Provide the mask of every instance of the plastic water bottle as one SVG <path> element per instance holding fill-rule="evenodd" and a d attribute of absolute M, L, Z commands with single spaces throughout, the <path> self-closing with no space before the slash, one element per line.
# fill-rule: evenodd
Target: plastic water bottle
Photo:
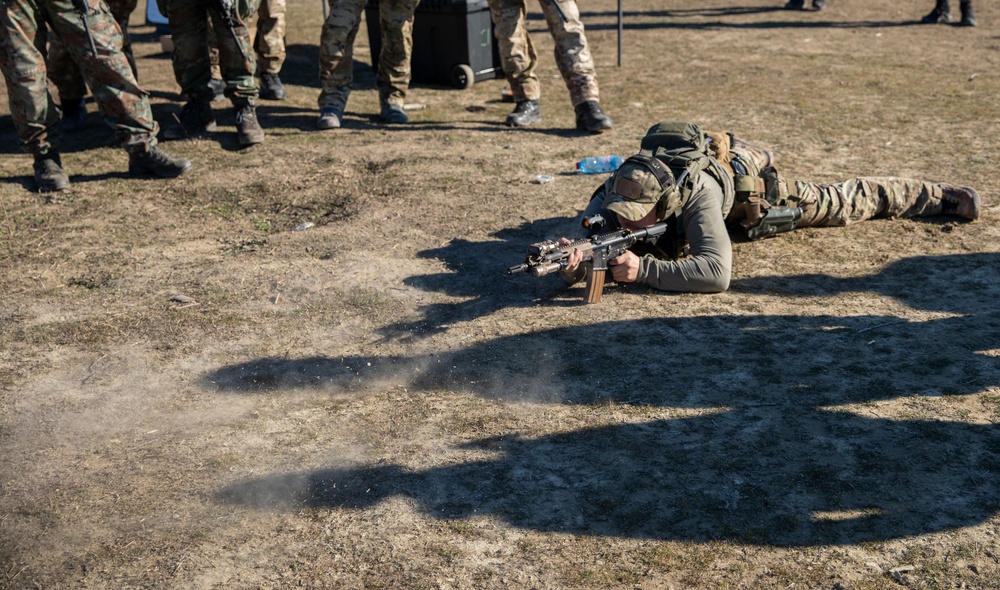
<path fill-rule="evenodd" d="M 624 161 L 624 157 L 617 155 L 610 156 L 588 157 L 583 159 L 576 164 L 577 171 L 586 174 L 613 173 Z"/>

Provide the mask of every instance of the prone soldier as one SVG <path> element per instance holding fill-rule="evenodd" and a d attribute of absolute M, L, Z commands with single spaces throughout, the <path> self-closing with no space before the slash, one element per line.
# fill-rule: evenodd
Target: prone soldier
<path fill-rule="evenodd" d="M 877 217 L 909 217 L 948 214 L 975 221 L 980 215 L 980 198 L 973 188 L 901 178 L 854 178 L 834 185 L 786 179 L 775 170 L 771 153 L 723 133 L 703 133 L 695 123 L 664 121 L 650 128 L 637 155 L 630 158 L 595 192 L 583 215 L 588 220 L 599 214 L 613 226 L 628 230 L 642 230 L 664 222 L 668 226 L 661 239 L 653 243 L 643 241 L 606 263 L 616 283 L 638 282 L 660 290 L 686 292 L 721 292 L 729 288 L 732 265 L 732 249 L 728 229 L 743 229 L 752 240 L 800 227 L 842 226 Z M 571 252 L 562 263 L 562 277 L 571 284 L 586 277 L 582 251 Z M 563 237 L 562 244 L 572 243 Z"/>

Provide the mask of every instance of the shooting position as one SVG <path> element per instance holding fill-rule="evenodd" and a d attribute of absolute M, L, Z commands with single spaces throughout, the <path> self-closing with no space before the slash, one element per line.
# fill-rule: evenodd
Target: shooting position
<path fill-rule="evenodd" d="M 730 133 L 705 133 L 694 123 L 665 121 L 651 127 L 643 139 L 639 153 L 629 158 L 593 195 L 583 214 L 583 226 L 590 234 L 587 239 L 574 241 L 566 238 L 532 245 L 524 264 L 507 269 L 509 274 L 524 271 L 539 277 L 557 270 L 569 285 L 588 278 L 587 302 L 597 302 L 608 270 L 616 283 L 642 283 L 660 291 L 720 293 L 729 287 L 732 270 L 732 247 L 729 231 L 743 231 L 749 240 L 761 239 L 802 227 L 842 226 L 877 217 L 909 217 L 948 214 L 975 221 L 980 215 L 980 198 L 973 188 L 901 178 L 856 178 L 832 185 L 785 179 L 776 170 L 772 153 L 737 139 Z M 615 234 L 624 240 L 605 238 Z"/>

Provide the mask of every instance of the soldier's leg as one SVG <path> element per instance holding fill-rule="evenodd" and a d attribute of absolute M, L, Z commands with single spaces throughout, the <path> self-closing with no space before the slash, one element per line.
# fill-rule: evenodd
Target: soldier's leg
<path fill-rule="evenodd" d="M 789 197 L 789 203 L 803 208 L 803 216 L 799 226 L 842 226 L 876 217 L 910 217 L 934 215 L 944 212 L 957 212 L 948 205 L 955 187 L 948 185 L 909 179 L 893 178 L 856 178 L 835 184 L 822 184 L 794 181 L 794 192 L 798 193 Z M 975 213 L 978 217 L 978 197 L 976 197 Z"/>
<path fill-rule="evenodd" d="M 210 24 L 214 30 L 215 37 L 218 43 L 220 72 L 227 85 L 226 95 L 236 103 L 254 102 L 258 95 L 254 74 L 256 67 L 256 60 L 249 34 L 249 30 L 245 23 L 238 23 L 232 32 L 224 23 L 215 10 L 209 10 Z M 248 59 L 243 58 L 244 53 Z"/>
<path fill-rule="evenodd" d="M 211 74 L 211 61 L 209 49 L 208 34 L 209 23 L 208 8 L 205 0 L 170 0 L 170 8 L 168 17 L 174 48 L 172 55 L 172 62 L 175 78 L 181 89 L 182 96 L 188 101 L 209 102 L 215 96 L 209 85 Z"/>
<path fill-rule="evenodd" d="M 58 191 L 70 187 L 69 177 L 62 168 L 57 148 L 58 144 L 58 111 L 48 91 L 43 45 L 47 33 L 42 12 L 31 2 L 8 0 L 0 3 L 0 69 L 5 79 L 12 119 L 18 133 L 21 147 L 34 156 L 34 176 L 38 192 Z"/>
<path fill-rule="evenodd" d="M 540 83 L 535 71 L 537 63 L 537 53 L 528 35 L 526 27 L 526 6 L 524 0 L 490 0 L 489 4 L 503 70 L 510 85 L 514 100 L 519 103 L 526 100 L 538 101 L 540 97 Z"/>
<path fill-rule="evenodd" d="M 105 119 L 112 127 L 118 140 L 130 153 L 145 151 L 156 145 L 157 124 L 153 118 L 148 101 L 148 95 L 138 87 L 130 65 L 121 49 L 123 41 L 121 30 L 103 0 L 90 0 L 89 29 L 98 53 L 96 58 L 92 55 L 80 15 L 69 0 L 50 0 L 49 15 L 53 29 L 62 39 L 68 51 L 79 66 L 86 81 L 98 102 Z"/>
<path fill-rule="evenodd" d="M 594 64 L 575 0 L 539 0 L 549 28 L 555 40 L 555 59 L 567 87 L 576 116 L 576 129 L 594 132 L 602 132 L 613 127 L 612 121 L 602 110 L 599 104 L 599 91 Z"/>
<path fill-rule="evenodd" d="M 572 104 L 576 106 L 587 101 L 599 101 L 599 92 L 594 63 L 589 48 L 583 25 L 580 20 L 579 9 L 575 0 L 539 0 L 549 29 L 555 41 L 555 60 L 569 91 Z"/>
<path fill-rule="evenodd" d="M 5 79 L 12 119 L 19 136 L 20 145 L 26 152 L 34 154 L 43 153 L 59 145 L 58 122 L 59 112 L 48 90 L 45 58 L 39 47 L 46 34 L 44 16 L 32 2 L 8 0 L 0 3 L 0 65 Z"/>
<path fill-rule="evenodd" d="M 359 27 L 365 0 L 329 0 L 330 11 L 322 28 L 319 54 L 321 91 L 317 102 L 322 113 L 336 113 L 338 127 L 349 96 L 353 79 L 353 47 Z"/>
<path fill-rule="evenodd" d="M 125 55 L 131 67 L 134 76 L 138 81 L 138 72 L 132 48 L 131 41 L 129 34 L 129 21 L 132 14 L 135 10 L 137 6 L 137 0 L 106 0 L 112 15 L 119 26 L 121 30 L 123 41 L 122 51 Z"/>
<path fill-rule="evenodd" d="M 49 44 L 46 65 L 49 78 L 57 88 L 60 104 L 64 105 L 68 102 L 83 99 L 87 94 L 87 88 L 82 75 L 69 53 L 57 35 L 49 35 Z"/>
<path fill-rule="evenodd" d="M 380 0 L 379 6 L 382 43 L 376 79 L 383 121 L 394 123 L 406 123 L 407 117 L 402 109 L 411 77 L 412 36 L 414 15 L 418 0 Z"/>
<path fill-rule="evenodd" d="M 286 56 L 285 41 L 285 24 L 286 0 L 265 0 L 261 3 L 258 13 L 257 30 L 254 42 L 254 49 L 257 55 L 259 72 L 263 74 L 279 74 Z"/>

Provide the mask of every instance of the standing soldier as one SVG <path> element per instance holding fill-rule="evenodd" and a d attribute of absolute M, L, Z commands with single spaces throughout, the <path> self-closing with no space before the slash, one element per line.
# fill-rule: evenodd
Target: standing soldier
<path fill-rule="evenodd" d="M 557 65 L 567 86 L 576 115 L 576 128 L 593 132 L 602 132 L 612 127 L 612 120 L 604 114 L 599 105 L 599 91 L 595 70 L 576 0 L 539 0 L 548 27 L 555 40 L 555 56 Z M 506 126 L 520 127 L 530 125 L 541 121 L 539 101 L 540 95 L 540 82 L 536 74 L 537 54 L 528 34 L 526 24 L 526 0 L 488 0 L 499 46 L 502 66 L 511 88 L 516 107 L 505 119 Z"/>
<path fill-rule="evenodd" d="M 330 12 L 322 28 L 320 46 L 320 80 L 322 89 L 318 100 L 320 111 L 317 128 L 322 130 L 340 128 L 353 79 L 353 47 L 366 0 L 329 0 Z M 382 43 L 376 78 L 380 104 L 380 117 L 386 124 L 401 124 L 409 122 L 403 108 L 411 76 L 412 33 L 414 13 L 419 0 L 379 0 L 379 19 Z"/>
<path fill-rule="evenodd" d="M 259 94 L 260 98 L 270 100 L 283 100 L 286 96 L 286 91 L 279 77 L 281 69 L 286 57 L 285 38 L 285 24 L 286 0 L 263 0 L 258 12 L 257 32 L 254 41 L 254 47 L 258 61 L 258 71 L 260 78 Z"/>
<path fill-rule="evenodd" d="M 949 0 L 937 0 L 935 7 L 932 11 L 921 19 L 922 23 L 930 24 L 950 22 L 951 18 L 950 4 Z M 972 0 L 961 0 L 960 4 L 961 18 L 958 24 L 960 26 L 977 26 L 977 21 L 974 12 Z"/>
<path fill-rule="evenodd" d="M 257 7 L 253 0 L 158 0 L 161 11 L 168 17 L 174 44 L 172 59 L 174 73 L 186 102 L 175 122 L 164 129 L 164 138 L 170 140 L 181 139 L 214 130 L 216 122 L 211 106 L 215 93 L 210 84 L 212 77 L 208 26 L 213 28 L 219 47 L 219 63 L 222 76 L 226 84 L 225 94 L 229 97 L 235 109 L 237 134 L 241 145 L 248 146 L 264 142 L 264 132 L 257 119 L 255 105 L 258 93 L 254 78 L 256 65 L 246 23 Z"/>
<path fill-rule="evenodd" d="M 39 193 L 67 189 L 70 183 L 57 150 L 59 141 L 58 110 L 48 89 L 45 61 L 40 49 L 46 27 L 57 36 L 80 68 L 97 101 L 107 122 L 113 127 L 117 139 L 129 153 L 129 173 L 136 175 L 150 174 L 161 177 L 176 177 L 191 169 L 191 162 L 181 158 L 173 158 L 157 147 L 156 136 L 159 127 L 152 116 L 146 92 L 140 89 L 124 53 L 122 33 L 103 0 L 78 0 L 77 4 L 70 0 L 1 0 L 0 5 L 0 67 L 5 78 L 13 121 L 18 132 L 21 147 L 34 156 L 34 175 Z"/>
<path fill-rule="evenodd" d="M 48 75 L 58 90 L 59 102 L 62 113 L 61 128 L 68 133 L 73 133 L 82 128 L 86 118 L 85 98 L 87 94 L 87 88 L 80 69 L 74 62 L 69 52 L 56 35 L 49 38 L 47 65 Z M 112 15 L 122 32 L 123 44 L 122 50 L 132 70 L 137 80 L 137 69 L 128 32 L 128 22 L 137 5 L 137 0 L 106 0 Z"/>

